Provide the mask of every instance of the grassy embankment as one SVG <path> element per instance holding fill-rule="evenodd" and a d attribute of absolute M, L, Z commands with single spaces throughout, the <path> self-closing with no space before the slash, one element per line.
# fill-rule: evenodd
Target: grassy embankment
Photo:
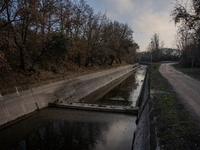
<path fill-rule="evenodd" d="M 195 150 L 200 149 L 200 132 L 197 126 L 189 114 L 185 109 L 184 106 L 180 103 L 178 95 L 173 91 L 173 88 L 165 78 L 160 74 L 159 69 L 160 64 L 152 64 L 150 68 L 151 76 L 151 88 L 155 90 L 156 91 L 162 91 L 155 94 L 153 94 L 153 98 L 151 99 L 152 107 L 153 105 L 153 110 L 151 114 L 153 116 L 150 118 L 156 118 L 155 125 L 157 129 L 157 136 L 160 140 L 161 149 L 172 150 Z"/>
<path fill-rule="evenodd" d="M 199 80 L 200 80 L 200 68 L 192 68 L 194 69 L 183 67 L 179 64 L 178 63 L 173 65 L 173 66 L 178 70 L 190 76 Z"/>

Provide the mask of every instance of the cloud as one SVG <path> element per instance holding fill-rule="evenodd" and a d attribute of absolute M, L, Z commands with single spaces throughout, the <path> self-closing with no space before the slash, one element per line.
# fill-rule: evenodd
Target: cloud
<path fill-rule="evenodd" d="M 95 10 L 106 12 L 109 19 L 114 20 L 125 23 L 126 22 L 130 25 L 134 32 L 133 36 L 135 41 L 139 44 L 142 50 L 145 50 L 145 48 L 148 44 L 150 39 L 155 32 L 159 33 L 161 40 L 165 40 L 166 46 L 170 46 L 170 44 L 174 38 L 175 31 L 176 29 L 173 22 L 169 22 L 173 19 L 170 16 L 171 11 L 175 8 L 174 7 L 175 0 L 168 0 L 170 1 L 162 0 L 100 0 L 102 1 L 96 0 L 86 0 L 91 2 L 95 8 Z M 188 0 L 177 0 L 182 2 L 183 3 Z M 136 33 L 138 32 L 143 32 L 141 33 Z"/>
<path fill-rule="evenodd" d="M 116 13 L 121 14 L 125 13 L 132 12 L 134 7 L 134 3 L 130 0 L 104 0 L 104 4 L 102 5 L 107 6 L 109 6 L 112 11 L 113 11 L 113 9 L 117 11 Z"/>
<path fill-rule="evenodd" d="M 116 18 L 120 16 L 116 13 L 111 12 L 107 12 L 107 16 L 110 18 Z"/>
<path fill-rule="evenodd" d="M 165 32 L 169 30 L 174 30 L 175 28 L 173 21 L 171 22 L 170 22 L 172 19 L 169 12 L 162 12 L 156 13 L 150 12 L 146 12 L 146 13 L 138 17 L 138 19 L 133 21 L 133 24 L 136 24 L 139 29 L 144 32 L 150 33 L 158 31 L 159 32 L 165 31 Z"/>
<path fill-rule="evenodd" d="M 145 50 L 150 41 L 150 40 L 154 33 L 158 33 L 160 35 L 160 39 L 161 41 L 164 40 L 166 48 L 167 47 L 171 47 L 171 43 L 173 42 L 175 33 L 177 28 L 175 26 L 170 15 L 172 8 L 173 10 L 173 5 L 169 2 L 164 4 L 164 2 L 162 5 L 160 4 L 156 6 L 154 2 L 153 4 L 152 1 L 149 1 L 149 2 L 142 6 L 143 7 L 139 9 L 137 13 L 137 17 L 133 18 L 132 21 L 132 26 L 136 27 L 135 28 L 135 32 L 134 37 L 136 38 L 136 42 L 138 42 L 141 47 L 141 50 Z"/>

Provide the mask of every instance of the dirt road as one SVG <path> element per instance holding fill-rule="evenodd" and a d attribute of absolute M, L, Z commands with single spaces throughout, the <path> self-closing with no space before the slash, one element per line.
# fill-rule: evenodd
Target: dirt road
<path fill-rule="evenodd" d="M 200 81 L 194 79 L 176 70 L 172 65 L 174 63 L 165 63 L 167 64 L 162 64 L 159 69 L 160 73 L 166 78 L 167 78 L 170 83 L 171 84 L 172 84 L 175 90 L 179 95 L 181 99 L 181 101 L 185 106 L 186 108 L 197 122 L 200 123 Z"/>

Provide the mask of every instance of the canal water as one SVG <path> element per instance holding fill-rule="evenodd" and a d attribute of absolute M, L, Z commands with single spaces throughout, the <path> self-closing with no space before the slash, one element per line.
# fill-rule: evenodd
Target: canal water
<path fill-rule="evenodd" d="M 119 114 L 99 112 L 86 111 L 65 109 L 47 108 L 42 110 L 22 121 L 15 124 L 10 127 L 0 131 L 0 149 L 3 150 L 44 150 L 85 150 L 131 150 L 132 146 L 134 129 L 135 131 L 136 127 L 135 123 L 136 117 L 131 115 L 123 114 Z"/>
<path fill-rule="evenodd" d="M 131 150 L 132 146 L 134 132 L 136 128 L 136 116 L 127 114 L 110 113 L 76 110 L 67 109 L 47 108 L 37 112 L 29 117 L 5 129 L 0 131 L 0 150 L 5 150 L 64 150 L 62 149 L 71 150 Z M 135 106 L 138 97 L 142 86 L 146 71 L 146 66 L 142 66 L 135 71 L 137 72 L 131 73 L 124 78 L 119 79 L 107 86 L 100 89 L 100 91 L 96 91 L 79 101 L 86 103 L 100 103 L 104 104 L 127 105 Z"/>
<path fill-rule="evenodd" d="M 88 95 L 80 100 L 80 102 L 85 103 L 95 104 L 112 105 L 116 105 L 135 106 L 137 101 L 140 94 L 141 89 L 143 84 L 146 72 L 147 66 L 143 65 L 135 71 L 129 74 L 125 77 L 123 77 L 100 89 Z"/>

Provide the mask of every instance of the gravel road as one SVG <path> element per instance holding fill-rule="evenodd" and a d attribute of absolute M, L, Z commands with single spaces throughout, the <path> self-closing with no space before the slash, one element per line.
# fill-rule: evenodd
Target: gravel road
<path fill-rule="evenodd" d="M 180 97 L 181 101 L 185 106 L 186 108 L 197 122 L 200 123 L 200 81 L 194 79 L 178 71 L 172 66 L 175 63 L 165 63 L 161 65 L 159 69 L 160 73 L 166 78 L 167 78 L 170 83 L 174 88 L 174 89 L 178 94 Z"/>

